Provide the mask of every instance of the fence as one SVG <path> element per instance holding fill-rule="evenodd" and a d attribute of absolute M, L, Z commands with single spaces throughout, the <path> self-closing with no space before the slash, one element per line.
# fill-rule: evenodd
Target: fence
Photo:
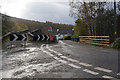
<path fill-rule="evenodd" d="M 83 42 L 96 45 L 99 45 L 104 46 L 102 45 L 106 46 L 109 46 L 110 43 L 109 36 L 79 36 L 80 40 L 80 42 Z"/>

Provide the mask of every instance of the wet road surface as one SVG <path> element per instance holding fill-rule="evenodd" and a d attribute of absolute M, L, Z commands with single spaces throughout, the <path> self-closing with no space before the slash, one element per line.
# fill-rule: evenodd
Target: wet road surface
<path fill-rule="evenodd" d="M 114 79 L 117 77 L 118 67 L 118 55 L 119 51 L 114 49 L 110 49 L 104 48 L 88 45 L 86 45 L 70 41 L 59 41 L 59 43 L 55 44 L 36 44 L 38 45 L 32 44 L 28 47 L 24 48 L 15 48 L 7 51 L 3 51 L 3 66 L 2 64 L 3 70 L 3 78 L 25 78 L 23 77 L 32 78 L 105 78 Z"/>

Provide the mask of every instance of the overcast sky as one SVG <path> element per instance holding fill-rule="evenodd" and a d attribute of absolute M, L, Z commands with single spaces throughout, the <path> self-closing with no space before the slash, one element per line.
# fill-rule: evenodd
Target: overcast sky
<path fill-rule="evenodd" d="M 75 25 L 74 24 L 75 19 L 70 17 L 69 14 L 70 11 L 69 2 L 68 0 L 61 0 L 63 1 L 59 0 L 0 0 L 1 6 L 1 12 L 11 16 L 21 18 L 33 20 L 43 22 L 49 21 L 52 22 L 66 24 L 71 24 Z"/>

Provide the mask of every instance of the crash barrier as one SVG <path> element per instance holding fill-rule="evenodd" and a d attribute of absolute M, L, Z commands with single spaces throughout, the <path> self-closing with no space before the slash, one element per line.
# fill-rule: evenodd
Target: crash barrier
<path fill-rule="evenodd" d="M 72 37 L 71 40 L 77 42 L 79 42 L 79 38 L 76 38 Z"/>
<path fill-rule="evenodd" d="M 83 42 L 91 44 L 105 46 L 109 46 L 110 43 L 109 36 L 79 36 L 80 42 Z"/>
<path fill-rule="evenodd" d="M 2 40 L 7 37 L 12 33 L 10 32 L 8 32 L 8 33 L 2 36 L 1 38 Z"/>
<path fill-rule="evenodd" d="M 25 46 L 28 40 L 38 42 L 36 41 L 42 41 L 43 43 L 43 41 L 48 43 L 48 41 L 51 42 L 55 42 L 56 40 L 57 39 L 51 36 L 52 37 L 48 36 L 50 35 L 38 34 L 40 33 L 36 34 L 38 33 L 32 34 L 35 32 L 32 32 L 32 33 L 28 31 L 23 31 L 25 32 L 21 31 L 22 32 L 13 32 L 15 33 L 11 32 L 10 32 L 3 36 L 2 37 L 1 39 L 4 41 L 5 39 L 9 39 L 11 48 L 12 46 L 14 41 L 21 41 L 25 43 L 23 45 Z M 49 38 L 53 38 L 51 39 Z M 28 38 L 29 38 L 30 39 L 28 39 Z"/>
<path fill-rule="evenodd" d="M 2 40 L 3 40 L 8 37 L 12 34 L 12 32 L 8 32 L 8 33 L 2 36 Z M 24 30 L 16 32 L 16 33 L 23 34 L 27 34 L 25 33 L 29 32 L 29 30 Z"/>

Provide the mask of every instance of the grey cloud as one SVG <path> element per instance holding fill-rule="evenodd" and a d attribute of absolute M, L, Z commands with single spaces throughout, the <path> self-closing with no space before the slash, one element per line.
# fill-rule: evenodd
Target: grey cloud
<path fill-rule="evenodd" d="M 65 6 L 69 6 L 68 3 L 63 3 L 65 2 L 59 3 L 57 3 L 53 2 L 55 3 L 51 2 L 47 3 L 48 2 L 35 2 L 33 3 L 29 3 L 26 7 L 26 11 L 24 13 L 23 17 L 29 19 L 40 21 L 46 22 L 44 21 L 49 21 L 57 23 L 70 24 L 74 24 L 74 20 L 75 21 L 73 18 L 69 17 L 69 8 Z M 64 6 L 61 5 L 66 5 Z"/>

